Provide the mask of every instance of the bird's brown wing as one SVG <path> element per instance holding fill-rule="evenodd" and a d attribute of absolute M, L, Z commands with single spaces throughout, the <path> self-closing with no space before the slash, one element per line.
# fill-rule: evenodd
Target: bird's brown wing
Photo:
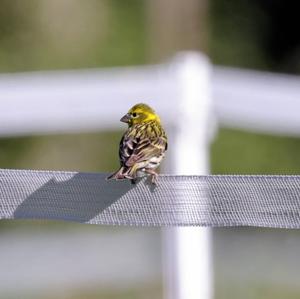
<path fill-rule="evenodd" d="M 164 131 L 160 126 L 159 128 L 150 122 L 147 126 L 143 125 L 137 126 L 130 129 L 125 133 L 121 140 L 120 145 L 119 152 L 120 162 L 122 166 L 126 167 L 130 167 L 137 163 L 147 160 L 155 156 L 161 155 L 167 148 L 167 138 Z"/>
<path fill-rule="evenodd" d="M 148 138 L 137 142 L 132 154 L 131 155 L 127 160 L 125 164 L 126 166 L 130 167 L 137 163 L 148 160 L 149 159 L 156 156 L 160 156 L 164 151 L 166 146 L 164 145 L 166 144 L 162 137 L 157 137 L 159 138 L 152 139 Z"/>
<path fill-rule="evenodd" d="M 125 166 L 130 167 L 139 162 L 147 160 L 155 156 L 161 155 L 167 148 L 167 142 L 166 138 L 162 137 L 152 138 L 143 138 L 143 139 L 136 137 L 132 137 L 124 135 L 120 143 L 119 153 L 121 166 Z"/>

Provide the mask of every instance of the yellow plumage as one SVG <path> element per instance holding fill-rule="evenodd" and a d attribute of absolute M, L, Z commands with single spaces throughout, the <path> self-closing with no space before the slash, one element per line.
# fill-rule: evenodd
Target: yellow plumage
<path fill-rule="evenodd" d="M 158 176 L 155 170 L 160 164 L 167 149 L 167 137 L 164 130 L 161 125 L 160 119 L 159 117 L 152 108 L 145 104 L 137 104 L 130 109 L 127 114 L 122 117 L 121 121 L 128 124 L 128 129 L 123 136 L 120 142 L 119 152 L 120 164 L 121 166 L 119 170 L 108 177 L 107 179 L 131 179 L 133 183 L 137 177 L 141 175 L 151 175 L 151 182 L 155 184 Z"/>

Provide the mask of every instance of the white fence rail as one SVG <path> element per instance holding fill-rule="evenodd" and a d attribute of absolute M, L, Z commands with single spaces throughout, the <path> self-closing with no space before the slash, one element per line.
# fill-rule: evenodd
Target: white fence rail
<path fill-rule="evenodd" d="M 265 133 L 296 136 L 300 136 L 300 119 L 299 115 L 300 103 L 300 76 L 296 76 L 263 72 L 216 67 L 213 72 L 212 81 L 213 98 L 215 105 L 215 110 L 216 116 L 221 126 L 248 130 Z"/>
<path fill-rule="evenodd" d="M 87 131 L 103 129 L 116 129 L 121 127 L 118 121 L 121 111 L 126 111 L 130 105 L 140 101 L 145 101 L 156 108 L 160 113 L 165 123 L 173 125 L 176 114 L 179 90 L 176 70 L 180 59 L 176 59 L 163 65 L 140 67 L 130 67 L 96 70 L 36 72 L 19 74 L 1 74 L 0 79 L 0 102 L 1 106 L 0 115 L 0 136 Z M 214 109 L 214 116 L 222 126 L 226 127 L 246 129 L 275 134 L 300 135 L 300 80 L 298 76 L 283 75 L 227 68 L 214 67 L 211 74 L 212 94 Z"/>

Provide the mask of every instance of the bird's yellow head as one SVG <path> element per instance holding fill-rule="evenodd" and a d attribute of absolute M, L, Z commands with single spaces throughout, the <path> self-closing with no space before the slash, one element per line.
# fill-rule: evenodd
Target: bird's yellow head
<path fill-rule="evenodd" d="M 151 107 L 146 104 L 141 103 L 133 106 L 128 112 L 128 113 L 121 118 L 120 121 L 127 123 L 128 123 L 129 127 L 133 125 L 145 123 L 151 121 L 155 121 L 159 123 L 160 123 L 160 121 L 159 117 Z"/>

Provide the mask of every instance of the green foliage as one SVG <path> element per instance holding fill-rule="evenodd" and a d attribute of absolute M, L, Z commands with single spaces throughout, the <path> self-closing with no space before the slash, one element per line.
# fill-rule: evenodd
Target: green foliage
<path fill-rule="evenodd" d="M 209 46 L 209 52 L 214 63 L 218 64 L 243 67 L 248 68 L 255 68 L 266 69 L 269 63 L 262 48 L 262 44 L 264 37 L 266 28 L 265 24 L 266 18 L 263 11 L 254 2 L 248 1 L 233 0 L 231 1 L 218 1 L 216 0 L 211 2 L 210 12 L 211 16 L 210 21 L 210 31 L 211 35 Z"/>

